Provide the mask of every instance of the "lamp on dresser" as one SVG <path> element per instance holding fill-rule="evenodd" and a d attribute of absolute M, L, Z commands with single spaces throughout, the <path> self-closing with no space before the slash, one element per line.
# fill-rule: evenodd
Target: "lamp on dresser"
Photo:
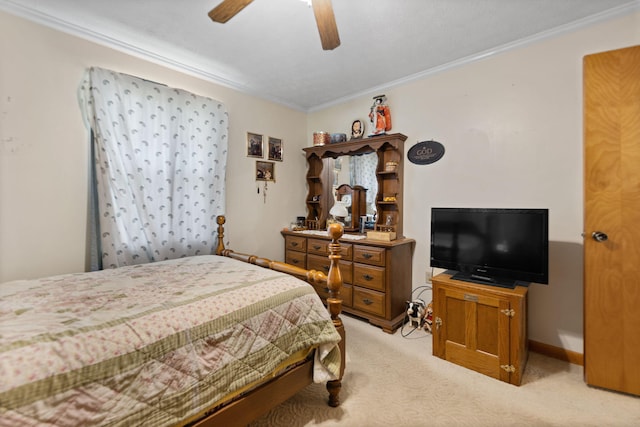
<path fill-rule="evenodd" d="M 343 203 L 338 202 L 330 209 L 329 213 L 333 218 L 333 222 L 338 222 L 344 225 L 344 219 L 349 216 L 349 213 L 346 207 Z"/>

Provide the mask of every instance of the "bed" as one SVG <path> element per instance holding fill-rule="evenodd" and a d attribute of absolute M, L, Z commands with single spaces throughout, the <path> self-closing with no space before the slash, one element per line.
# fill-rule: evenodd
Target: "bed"
<path fill-rule="evenodd" d="M 335 224 L 328 231 L 332 239 L 329 257 L 331 264 L 328 274 L 307 270 L 226 249 L 223 244 L 225 217 L 217 217 L 218 239 L 216 255 L 204 255 L 87 273 L 69 274 L 34 280 L 14 281 L 0 285 L 0 426 L 69 426 L 92 425 L 127 426 L 135 425 L 180 426 L 243 425 L 260 416 L 313 382 L 327 382 L 329 406 L 338 406 L 345 359 L 344 328 L 339 317 L 341 309 L 340 290 L 342 281 L 339 270 L 341 226 Z M 326 308 L 309 283 L 324 284 L 330 291 Z"/>

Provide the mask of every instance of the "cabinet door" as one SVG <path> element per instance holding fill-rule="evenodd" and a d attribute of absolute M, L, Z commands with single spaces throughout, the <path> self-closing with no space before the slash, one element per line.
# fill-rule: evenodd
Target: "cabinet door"
<path fill-rule="evenodd" d="M 497 379 L 509 382 L 509 372 L 499 366 L 509 364 L 510 317 L 500 312 L 511 308 L 509 300 L 489 294 L 477 293 L 467 290 L 445 286 L 440 286 L 434 282 L 435 301 L 437 305 L 434 309 L 434 318 L 438 317 L 434 334 L 434 355 Z"/>

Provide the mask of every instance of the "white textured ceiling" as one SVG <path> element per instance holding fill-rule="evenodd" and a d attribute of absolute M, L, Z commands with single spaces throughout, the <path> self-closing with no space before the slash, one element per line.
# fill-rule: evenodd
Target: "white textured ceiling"
<path fill-rule="evenodd" d="M 332 51 L 322 51 L 312 9 L 300 0 L 256 0 L 224 25 L 212 22 L 206 14 L 222 0 L 0 0 L 0 9 L 171 66 L 257 96 L 272 100 L 304 111 L 312 111 L 352 97 L 374 92 L 421 75 L 562 31 L 568 31 L 581 25 L 638 9 L 640 0 L 333 0 L 333 7 L 342 45 Z"/>

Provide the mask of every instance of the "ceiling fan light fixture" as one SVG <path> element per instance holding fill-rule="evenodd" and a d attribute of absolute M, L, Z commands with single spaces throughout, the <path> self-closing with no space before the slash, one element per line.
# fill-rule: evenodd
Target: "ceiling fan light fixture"
<path fill-rule="evenodd" d="M 333 10 L 331 0 L 313 0 L 312 4 L 320 37 L 323 50 L 332 50 L 336 48 L 340 45 L 340 40 Z"/>
<path fill-rule="evenodd" d="M 331 0 L 302 0 L 309 4 L 313 9 L 321 41 L 323 50 L 332 50 L 340 45 L 340 41 L 332 5 Z M 220 23 L 224 23 L 233 17 L 254 0 L 224 0 L 213 9 L 208 14 L 213 21 Z"/>
<path fill-rule="evenodd" d="M 233 17 L 254 0 L 224 0 L 208 13 L 208 15 L 213 22 L 225 23 Z"/>

